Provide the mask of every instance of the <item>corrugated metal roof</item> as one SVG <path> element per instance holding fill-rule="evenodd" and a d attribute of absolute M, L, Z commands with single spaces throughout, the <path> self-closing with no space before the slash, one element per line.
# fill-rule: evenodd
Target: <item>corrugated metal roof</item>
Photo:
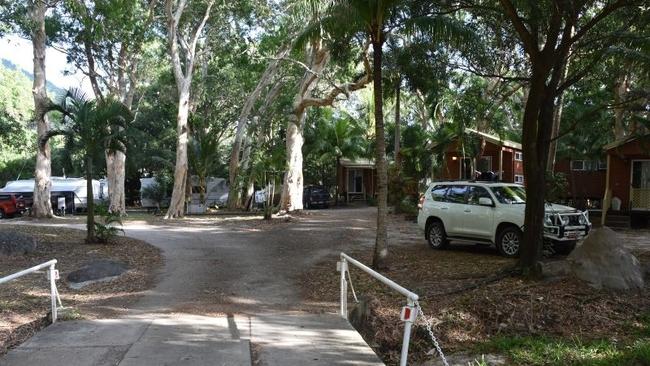
<path fill-rule="evenodd" d="M 343 158 L 339 160 L 341 165 L 342 166 L 350 168 L 360 168 L 373 169 L 375 168 L 375 164 L 373 160 L 360 158 L 354 160 L 350 159 Z"/>

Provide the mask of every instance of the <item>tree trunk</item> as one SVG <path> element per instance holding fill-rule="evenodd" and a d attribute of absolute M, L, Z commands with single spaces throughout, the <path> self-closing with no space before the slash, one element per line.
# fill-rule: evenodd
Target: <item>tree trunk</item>
<path fill-rule="evenodd" d="M 553 123 L 553 112 L 554 98 L 548 91 L 545 82 L 546 78 L 545 74 L 536 72 L 533 68 L 530 88 L 524 113 L 522 142 L 524 158 L 524 171 L 526 195 L 527 197 L 525 211 L 523 238 L 520 249 L 520 266 L 525 276 L 535 277 L 539 276 L 541 272 L 539 261 L 541 257 L 543 246 L 543 237 L 545 206 L 546 165 L 548 157 L 549 142 Z"/>
<path fill-rule="evenodd" d="M 34 78 L 32 91 L 35 105 L 34 116 L 37 127 L 37 134 L 39 141 L 49 130 L 49 123 L 46 112 L 51 102 L 47 95 L 45 66 L 46 48 L 45 17 L 47 6 L 44 1 L 34 1 L 32 5 L 31 18 L 32 24 L 33 62 L 33 70 Z M 51 152 L 49 142 L 42 146 L 38 142 L 35 169 L 35 181 L 33 197 L 32 215 L 41 218 L 51 218 L 53 214 L 51 202 Z"/>
<path fill-rule="evenodd" d="M 188 122 L 190 91 L 189 81 L 185 81 L 180 89 L 178 113 L 177 118 L 177 135 L 178 135 L 174 176 L 174 185 L 170 205 L 165 218 L 175 218 L 184 216 L 185 208 L 186 185 L 188 168 L 188 136 L 189 138 Z"/>
<path fill-rule="evenodd" d="M 341 180 L 340 178 L 343 178 L 338 176 L 339 172 L 340 162 L 341 156 L 337 154 L 336 161 L 336 170 L 337 174 L 336 175 L 337 177 L 335 195 L 335 206 L 338 206 L 339 204 L 340 187 L 339 184 Z"/>
<path fill-rule="evenodd" d="M 287 124 L 286 140 L 287 158 L 287 166 L 285 174 L 282 196 L 282 201 L 281 208 L 288 212 L 303 209 L 303 172 L 302 168 L 303 164 L 302 147 L 304 142 L 303 133 L 303 128 L 305 115 L 303 109 L 291 115 Z"/>
<path fill-rule="evenodd" d="M 377 219 L 377 228 L 376 239 L 373 257 L 372 267 L 376 269 L 382 269 L 387 267 L 388 252 L 387 231 L 387 179 L 386 154 L 385 137 L 383 113 L 382 72 L 382 47 L 383 41 L 380 39 L 373 39 L 373 76 L 375 116 L 376 154 L 376 167 L 378 180 Z"/>
<path fill-rule="evenodd" d="M 190 40 L 183 40 L 185 56 L 184 65 L 181 61 L 179 45 L 179 23 L 186 5 L 185 0 L 178 3 L 172 0 L 165 0 L 165 10 L 167 21 L 167 33 L 173 70 L 178 93 L 177 137 L 176 162 L 174 176 L 174 184 L 170 206 L 164 219 L 183 217 L 189 183 L 187 185 L 188 175 L 188 140 L 189 136 L 188 121 L 191 86 L 197 44 L 208 19 L 215 0 L 209 0 L 201 22 L 189 35 Z M 181 36 L 188 34 L 185 32 L 181 32 Z M 173 6 L 179 6 L 175 10 Z"/>
<path fill-rule="evenodd" d="M 94 203 L 94 197 L 92 181 L 93 167 L 92 159 L 90 156 L 86 156 L 86 169 L 87 191 L 87 234 L 86 243 L 92 243 L 96 242 L 95 233 Z"/>
<path fill-rule="evenodd" d="M 558 139 L 560 128 L 563 110 L 564 98 L 564 92 L 560 92 L 562 93 L 557 97 L 557 103 L 555 106 L 553 113 L 553 124 L 551 134 L 552 141 L 550 142 L 548 159 L 547 164 L 547 170 L 552 173 L 554 169 L 556 159 L 557 147 Z M 570 60 L 568 58 L 562 65 L 562 73 L 561 78 L 559 82 L 562 83 L 565 81 L 568 74 Z M 573 32 L 570 33 L 573 35 Z"/>
<path fill-rule="evenodd" d="M 400 104 L 400 80 L 396 86 L 395 109 L 395 125 L 394 154 L 396 167 L 398 175 L 400 175 L 401 168 L 400 145 L 401 141 L 401 137 Z"/>
<path fill-rule="evenodd" d="M 240 157 L 242 142 L 250 114 L 263 89 L 271 82 L 278 70 L 281 59 L 288 55 L 290 48 L 288 47 L 282 49 L 273 61 L 271 61 L 262 75 L 255 88 L 248 97 L 239 115 L 235 137 L 230 157 L 229 168 L 229 185 L 230 185 L 228 201 L 228 209 L 234 209 L 240 206 L 240 200 L 241 183 L 238 178 L 240 163 Z"/>
<path fill-rule="evenodd" d="M 118 213 L 121 215 L 126 215 L 125 194 L 125 170 L 126 156 L 123 152 L 119 151 L 110 152 L 106 151 L 105 155 L 106 159 L 107 171 L 108 197 L 109 203 L 108 212 Z"/>

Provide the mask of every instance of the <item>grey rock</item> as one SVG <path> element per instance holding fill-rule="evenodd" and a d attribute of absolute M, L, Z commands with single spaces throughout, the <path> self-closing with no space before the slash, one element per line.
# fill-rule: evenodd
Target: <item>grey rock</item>
<path fill-rule="evenodd" d="M 35 251 L 37 247 L 37 241 L 33 236 L 9 229 L 0 229 L 0 255 L 13 256 L 24 255 Z"/>
<path fill-rule="evenodd" d="M 603 288 L 621 290 L 640 289 L 644 287 L 644 271 L 638 259 L 624 246 L 622 238 L 615 232 L 607 227 L 601 227 L 593 230 L 581 245 L 576 248 L 567 258 L 571 271 L 576 277 L 585 281 L 597 288 Z"/>
<path fill-rule="evenodd" d="M 85 283 L 91 281 L 97 281 L 109 279 L 116 277 L 128 270 L 127 266 L 125 263 L 104 259 L 96 260 L 89 262 L 82 267 L 68 274 L 67 281 L 73 284 Z"/>

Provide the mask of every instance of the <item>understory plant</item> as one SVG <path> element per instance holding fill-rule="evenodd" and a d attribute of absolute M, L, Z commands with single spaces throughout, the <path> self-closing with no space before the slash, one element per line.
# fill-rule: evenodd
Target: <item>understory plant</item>
<path fill-rule="evenodd" d="M 94 225 L 96 241 L 100 243 L 108 243 L 120 233 L 124 234 L 124 230 L 122 229 L 123 223 L 119 212 L 111 212 L 104 206 L 99 206 L 97 209 L 98 213 L 102 218 L 102 222 L 94 222 Z"/>

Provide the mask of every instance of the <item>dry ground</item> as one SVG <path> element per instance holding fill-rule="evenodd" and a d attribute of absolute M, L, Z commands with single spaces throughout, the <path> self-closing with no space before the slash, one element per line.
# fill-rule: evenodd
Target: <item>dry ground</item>
<path fill-rule="evenodd" d="M 117 237 L 111 244 L 88 245 L 84 243 L 85 232 L 78 230 L 53 227 L 2 224 L 0 230 L 12 229 L 32 235 L 38 240 L 37 252 L 25 256 L 9 257 L 0 256 L 0 277 L 44 262 L 54 258 L 58 260 L 57 268 L 61 278 L 57 283 L 63 304 L 67 308 L 72 309 L 67 316 L 90 318 L 98 317 L 115 316 L 122 312 L 147 289 L 151 287 L 155 276 L 162 263 L 162 258 L 158 249 L 144 242 L 122 236 Z M 30 336 L 48 322 L 46 315 L 49 311 L 50 302 L 49 287 L 45 271 L 24 276 L 7 284 L 2 285 L 0 295 L 0 356 L 8 349 Z M 102 258 L 113 259 L 127 263 L 129 271 L 117 279 L 108 282 L 92 284 L 79 290 L 69 288 L 65 279 L 68 273 L 80 267 L 87 261 Z"/>
<path fill-rule="evenodd" d="M 539 337 L 588 343 L 605 339 L 616 345 L 626 346 L 645 338 L 644 351 L 650 350 L 650 291 L 619 292 L 596 290 L 579 281 L 566 278 L 536 282 L 528 282 L 521 279 L 501 274 L 515 264 L 514 260 L 499 257 L 494 248 L 477 245 L 452 245 L 448 250 L 438 251 L 429 249 L 414 223 L 406 221 L 399 216 L 391 216 L 389 234 L 392 246 L 390 268 L 383 274 L 419 294 L 424 312 L 432 319 L 443 346 L 448 353 L 461 352 L 481 348 L 488 352 L 494 351 L 485 347 L 486 341 L 524 337 Z M 371 299 L 371 326 L 361 331 L 369 342 L 388 364 L 397 364 L 403 328 L 399 318 L 399 311 L 406 300 L 358 270 L 351 268 L 351 275 L 357 294 Z M 339 284 L 331 279 L 339 274 L 333 271 L 332 263 L 323 262 L 305 275 L 305 296 L 309 299 L 318 299 L 336 304 L 339 296 Z M 646 231 L 629 231 L 622 233 L 624 240 L 646 266 L 650 264 L 650 233 Z M 416 327 L 411 345 L 412 353 L 411 361 L 421 361 L 431 357 L 432 344 L 421 324 Z M 365 263 L 371 263 L 371 254 L 367 250 L 348 253 Z M 593 364 L 565 359 L 558 364 Z M 516 364 L 529 364 L 536 362 L 529 358 L 525 361 L 509 360 Z M 616 364 L 627 365 L 627 361 L 613 361 L 602 365 Z M 355 303 L 350 295 L 350 308 Z M 546 260 L 562 260 L 561 256 Z"/>

